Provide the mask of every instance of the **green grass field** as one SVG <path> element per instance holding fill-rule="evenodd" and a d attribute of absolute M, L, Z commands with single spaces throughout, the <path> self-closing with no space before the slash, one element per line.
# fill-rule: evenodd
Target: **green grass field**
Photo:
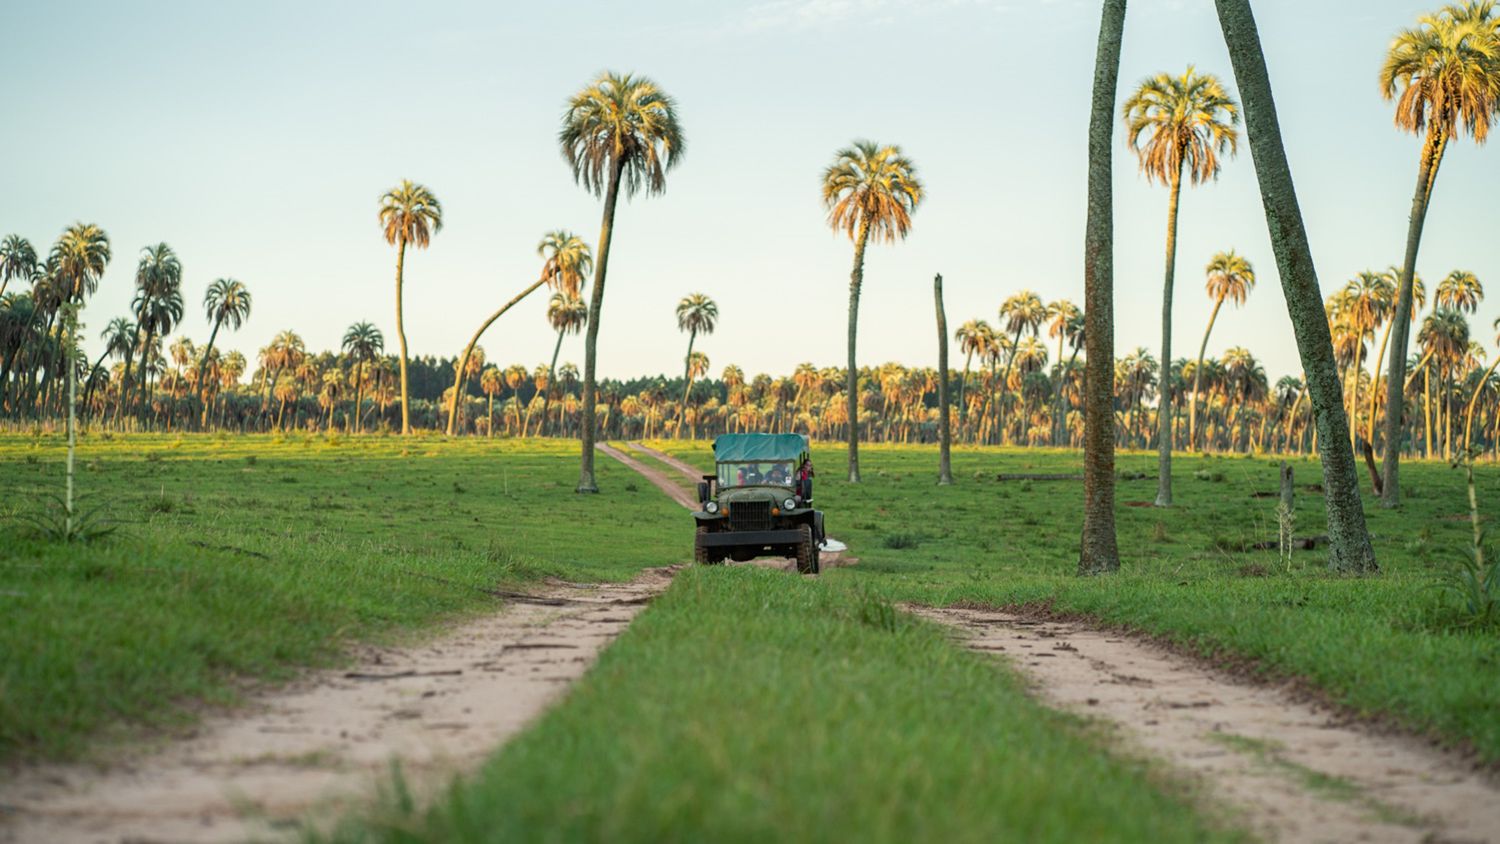
<path fill-rule="evenodd" d="M 801 837 L 1078 839 L 1171 840 L 1226 834 L 1197 814 L 1181 788 L 1106 749 L 1108 740 L 1031 704 L 1008 674 L 889 609 L 892 602 L 1041 603 L 1170 638 L 1193 650 L 1310 682 L 1347 706 L 1474 749 L 1486 763 L 1500 762 L 1500 642 L 1493 631 L 1461 628 L 1436 584 L 1469 539 L 1462 474 L 1441 464 L 1406 464 L 1407 506 L 1397 514 L 1368 507 L 1383 575 L 1359 580 L 1328 576 L 1321 551 L 1299 552 L 1287 571 L 1273 552 L 1243 549 L 1275 535 L 1274 500 L 1251 495 L 1276 489 L 1275 460 L 1179 456 L 1175 509 L 1151 509 L 1153 455 L 1122 454 L 1119 468 L 1149 475 L 1119 485 L 1122 574 L 1085 580 L 1073 576 L 1081 506 L 1078 482 L 996 482 L 996 472 L 1074 472 L 1080 458 L 1064 452 L 958 449 L 953 487 L 936 487 L 933 448 L 865 446 L 865 484 L 841 482 L 842 449 L 816 447 L 818 502 L 859 563 L 813 580 L 757 569 L 690 570 L 641 617 L 564 702 L 494 758 L 487 770 L 429 809 L 388 806 L 344 831 L 350 838 L 493 838 L 497 829 L 528 838 L 763 838 L 797 832 Z M 650 484 L 607 458 L 598 459 L 602 496 L 575 496 L 577 446 L 573 442 L 419 438 L 89 437 L 80 448 L 80 485 L 121 524 L 113 536 L 82 547 L 37 541 L 15 517 L 0 526 L 0 684 L 0 760 L 64 758 L 190 720 L 198 702 L 232 703 L 248 681 L 286 679 L 300 666 L 328 664 L 349 640 L 389 640 L 496 605 L 491 587 L 551 573 L 572 579 L 624 579 L 643 567 L 689 559 L 689 518 Z M 41 493 L 60 488 L 62 451 L 54 438 L 0 437 L 0 516 L 37 511 Z M 1298 462 L 1299 533 L 1322 532 L 1317 464 Z M 707 443 L 654 443 L 698 466 L 711 464 Z M 1500 506 L 1500 471 L 1480 470 L 1481 508 Z"/>

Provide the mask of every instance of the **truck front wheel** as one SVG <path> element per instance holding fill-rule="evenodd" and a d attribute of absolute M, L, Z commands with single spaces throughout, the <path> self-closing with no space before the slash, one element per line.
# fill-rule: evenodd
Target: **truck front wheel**
<path fill-rule="evenodd" d="M 798 572 L 804 574 L 818 574 L 820 570 L 818 544 L 809 525 L 803 524 L 798 529 L 800 539 L 796 546 L 796 560 Z"/>
<path fill-rule="evenodd" d="M 704 544 L 703 539 L 710 531 L 706 525 L 699 525 L 696 530 L 694 549 L 694 559 L 696 564 L 703 565 L 713 565 L 722 563 L 724 558 L 722 552 L 708 547 Z"/>

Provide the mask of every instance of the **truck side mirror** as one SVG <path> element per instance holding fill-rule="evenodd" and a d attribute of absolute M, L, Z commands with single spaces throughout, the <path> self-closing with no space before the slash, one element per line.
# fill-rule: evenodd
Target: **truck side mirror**
<path fill-rule="evenodd" d="M 700 504 L 705 503 L 709 500 L 710 495 L 709 491 L 710 489 L 708 481 L 701 481 L 697 484 L 698 500 Z"/>

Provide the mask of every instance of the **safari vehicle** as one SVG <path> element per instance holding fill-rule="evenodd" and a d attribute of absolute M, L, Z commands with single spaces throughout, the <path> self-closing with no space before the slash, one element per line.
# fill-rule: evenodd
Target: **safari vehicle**
<path fill-rule="evenodd" d="M 700 564 L 719 564 L 727 558 L 742 562 L 759 556 L 781 556 L 796 560 L 799 573 L 819 573 L 819 547 L 824 539 L 823 513 L 812 508 L 812 481 L 808 439 L 801 434 L 724 434 L 714 440 L 716 474 L 704 476 L 697 489 L 701 508 L 693 514 L 697 527 L 695 539 L 695 561 Z"/>

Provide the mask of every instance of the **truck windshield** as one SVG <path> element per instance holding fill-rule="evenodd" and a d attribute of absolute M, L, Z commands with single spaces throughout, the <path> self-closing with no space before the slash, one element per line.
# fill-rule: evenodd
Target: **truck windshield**
<path fill-rule="evenodd" d="M 727 488 L 754 485 L 771 485 L 792 486 L 794 477 L 794 467 L 790 461 L 762 461 L 758 462 L 730 463 L 718 463 L 718 484 L 720 488 Z"/>

